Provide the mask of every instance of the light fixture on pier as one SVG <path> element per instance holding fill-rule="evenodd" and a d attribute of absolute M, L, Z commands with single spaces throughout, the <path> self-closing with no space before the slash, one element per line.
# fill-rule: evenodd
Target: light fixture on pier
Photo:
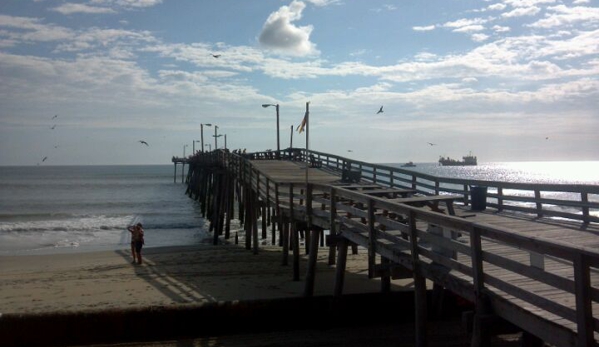
<path fill-rule="evenodd" d="M 204 152 L 204 148 L 203 135 L 203 128 L 204 124 L 206 126 L 212 126 L 212 124 L 210 123 L 201 123 L 201 146 L 202 152 Z"/>
<path fill-rule="evenodd" d="M 280 143 L 279 124 L 279 104 L 262 104 L 262 107 L 265 108 L 272 106 L 274 106 L 276 109 L 276 116 L 277 134 L 277 151 L 276 155 L 277 159 L 280 159 Z"/>
<path fill-rule="evenodd" d="M 193 143 L 192 150 L 193 155 L 197 154 L 196 153 L 195 147 L 195 143 L 199 143 L 202 141 L 200 140 L 193 140 L 192 143 Z"/>

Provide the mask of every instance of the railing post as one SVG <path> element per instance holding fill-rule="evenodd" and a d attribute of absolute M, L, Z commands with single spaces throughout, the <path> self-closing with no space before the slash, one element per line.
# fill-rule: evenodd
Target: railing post
<path fill-rule="evenodd" d="M 581 253 L 577 253 L 574 263 L 574 271 L 575 287 L 577 326 L 578 343 L 577 346 L 589 346 L 594 345 L 594 328 L 592 309 L 591 290 L 590 267 L 587 257 Z"/>
<path fill-rule="evenodd" d="M 374 278 L 374 271 L 376 264 L 376 240 L 375 219 L 375 215 L 374 200 L 369 198 L 368 203 L 368 274 L 369 278 Z"/>
<path fill-rule="evenodd" d="M 336 217 L 337 217 L 336 208 L 336 192 L 335 188 L 331 187 L 330 192 L 330 209 L 329 232 L 329 236 L 334 238 L 337 234 Z M 335 265 L 335 256 L 336 246 L 332 244 L 329 249 L 329 258 L 328 265 Z"/>
<path fill-rule="evenodd" d="M 475 314 L 472 335 L 471 347 L 477 347 L 484 346 L 487 341 L 487 337 L 483 330 L 485 327 L 482 326 L 482 318 L 489 313 L 487 307 L 487 303 L 484 297 L 484 274 L 482 254 L 482 247 L 480 229 L 475 227 L 470 230 L 470 239 L 472 270 L 475 300 Z"/>
<path fill-rule="evenodd" d="M 416 175 L 412 175 L 412 179 L 411 188 L 415 190 L 417 189 L 417 179 Z"/>
<path fill-rule="evenodd" d="M 409 215 L 410 237 L 412 263 L 415 297 L 415 346 L 422 347 L 428 346 L 427 329 L 427 296 L 426 279 L 422 272 L 419 257 L 418 245 L 417 226 L 416 214 L 414 211 L 410 211 Z"/>
<path fill-rule="evenodd" d="M 435 195 L 439 195 L 440 189 L 440 183 L 437 177 L 435 180 Z"/>
<path fill-rule="evenodd" d="M 541 197 L 541 194 L 539 189 L 535 189 L 535 199 L 537 200 L 536 204 L 537 214 L 538 217 L 542 217 L 543 216 L 542 209 L 542 203 L 540 202 L 539 201 Z"/>
<path fill-rule="evenodd" d="M 376 184 L 377 184 L 377 171 L 376 167 L 373 167 L 373 183 Z"/>
<path fill-rule="evenodd" d="M 586 192 L 581 192 L 581 201 L 583 205 L 582 208 L 583 222 L 586 224 L 590 223 L 589 215 L 588 198 L 588 193 Z"/>
<path fill-rule="evenodd" d="M 503 209 L 503 189 L 502 187 L 498 187 L 497 190 L 498 197 L 497 198 L 498 202 L 498 206 L 497 208 L 500 213 Z"/>
<path fill-rule="evenodd" d="M 465 184 L 463 186 L 463 202 L 465 206 L 467 206 L 469 205 L 468 194 L 468 186 L 469 185 Z"/>

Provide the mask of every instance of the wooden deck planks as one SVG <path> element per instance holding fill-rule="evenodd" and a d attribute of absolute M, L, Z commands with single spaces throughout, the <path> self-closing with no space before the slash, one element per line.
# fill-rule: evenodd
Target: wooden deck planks
<path fill-rule="evenodd" d="M 468 221 L 499 226 L 524 235 L 557 240 L 575 245 L 588 247 L 592 245 L 599 246 L 599 226 L 595 224 L 582 225 L 581 223 L 536 217 L 509 212 L 498 213 L 494 210 L 490 209 L 483 211 L 471 211 L 466 207 L 458 205 L 456 211 L 458 215 L 468 214 Z M 574 310 L 576 309 L 576 301 L 574 295 L 559 289 L 494 265 L 484 262 L 485 273 L 502 281 L 516 286 L 524 291 L 530 292 Z M 255 160 L 251 163 L 274 182 L 281 183 L 305 183 L 306 175 L 305 164 L 300 162 Z M 496 288 L 488 287 L 494 294 L 513 305 L 523 308 L 536 315 L 541 319 L 556 323 L 575 332 L 577 328 L 576 323 L 562 318 L 543 309 Z M 491 242 L 483 239 L 482 244 L 483 251 L 499 255 L 529 267 L 531 261 L 530 252 L 497 242 Z M 569 279 L 574 279 L 572 265 L 546 257 L 544 263 L 545 271 Z M 340 177 L 336 175 L 317 168 L 308 168 L 308 179 L 310 183 L 333 184 L 339 185 Z M 358 241 L 360 245 L 366 247 L 369 242 L 367 233 L 361 232 L 354 235 L 351 239 Z M 471 277 L 456 270 L 450 270 L 448 275 L 471 283 Z M 456 261 L 470 268 L 471 257 L 459 253 Z M 599 276 L 591 275 L 591 281 L 595 286 L 599 285 Z M 387 248 L 391 245 L 389 239 L 379 241 Z M 419 222 L 418 229 L 426 230 L 427 224 Z M 593 312 L 599 312 L 599 305 L 593 302 Z M 361 218 L 353 218 L 356 222 L 360 224 Z M 386 193 L 389 188 L 381 188 Z M 368 189 L 364 189 L 363 193 L 368 193 Z M 378 188 L 375 184 L 371 188 Z"/>

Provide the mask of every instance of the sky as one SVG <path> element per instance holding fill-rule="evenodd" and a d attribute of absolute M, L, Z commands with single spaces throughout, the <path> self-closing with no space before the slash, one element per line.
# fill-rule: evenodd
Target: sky
<path fill-rule="evenodd" d="M 81 0 L 3 0 L 0 4 L 0 165 L 77 165 L 170 164 L 172 156 L 185 156 L 202 149 L 202 127 L 205 150 L 224 147 L 252 152 L 277 149 L 277 119 L 275 107 L 262 108 L 262 104 L 279 104 L 280 147 L 306 147 L 306 132 L 296 132 L 309 103 L 309 149 L 373 163 L 436 162 L 441 155 L 458 159 L 472 152 L 480 162 L 599 160 L 599 0 L 286 0 Z"/>

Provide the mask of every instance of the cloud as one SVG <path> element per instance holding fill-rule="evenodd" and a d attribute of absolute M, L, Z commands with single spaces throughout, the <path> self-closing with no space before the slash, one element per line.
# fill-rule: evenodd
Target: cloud
<path fill-rule="evenodd" d="M 527 16 L 531 16 L 535 15 L 540 12 L 540 8 L 535 6 L 530 6 L 532 7 L 519 7 L 509 12 L 503 13 L 501 17 L 508 18 Z"/>
<path fill-rule="evenodd" d="M 490 37 L 488 35 L 480 33 L 476 34 L 473 34 L 471 37 L 472 40 L 476 42 L 480 42 L 485 41 Z"/>
<path fill-rule="evenodd" d="M 162 3 L 162 0 L 90 0 L 90 3 L 108 6 L 115 6 L 123 8 L 142 8 L 155 6 Z"/>
<path fill-rule="evenodd" d="M 90 6 L 83 4 L 66 3 L 51 9 L 53 11 L 58 12 L 64 15 L 68 15 L 76 13 L 98 14 L 102 14 L 117 13 L 113 9 L 105 7 Z"/>
<path fill-rule="evenodd" d="M 498 11 L 504 10 L 507 6 L 505 4 L 501 3 L 498 3 L 490 5 L 486 8 L 489 10 L 500 10 Z"/>
<path fill-rule="evenodd" d="M 544 28 L 546 29 L 554 27 L 562 27 L 582 22 L 587 22 L 589 26 L 597 28 L 599 21 L 599 8 L 585 7 L 567 7 L 563 5 L 556 6 L 547 8 L 552 13 L 548 13 L 545 18 L 544 18 L 527 26 L 537 28 Z"/>
<path fill-rule="evenodd" d="M 321 7 L 327 6 L 329 5 L 341 3 L 341 1 L 339 0 L 305 0 L 310 3 L 311 3 L 316 6 Z"/>
<path fill-rule="evenodd" d="M 428 26 L 415 26 L 411 28 L 415 31 L 430 31 L 434 30 L 436 26 L 434 25 L 430 25 Z"/>
<path fill-rule="evenodd" d="M 297 26 L 292 23 L 302 18 L 302 13 L 306 6 L 304 2 L 294 0 L 289 6 L 283 6 L 277 11 L 272 13 L 267 19 L 259 36 L 259 41 L 262 46 L 278 53 L 295 56 L 306 56 L 319 54 L 315 44 L 310 41 L 310 36 L 314 26 Z"/>

